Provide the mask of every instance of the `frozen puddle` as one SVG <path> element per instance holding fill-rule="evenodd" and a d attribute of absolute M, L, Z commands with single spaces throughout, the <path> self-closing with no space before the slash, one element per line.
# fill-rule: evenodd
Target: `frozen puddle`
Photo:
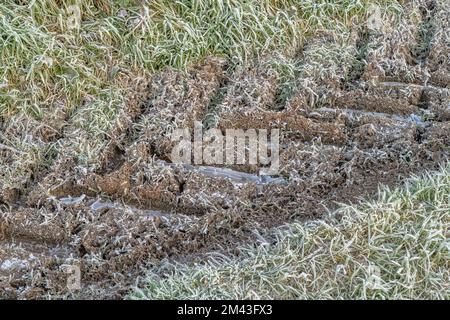
<path fill-rule="evenodd" d="M 135 213 L 145 216 L 152 217 L 159 217 L 168 216 L 169 214 L 161 211 L 155 210 L 151 210 L 139 209 L 135 207 L 127 205 L 123 205 L 119 203 L 110 201 L 109 200 L 105 200 L 98 198 L 93 202 L 88 200 L 85 194 L 78 197 L 74 197 L 68 196 L 57 200 L 65 205 L 75 205 L 80 204 L 87 200 L 87 203 L 92 202 L 89 206 L 90 209 L 95 212 L 104 209 L 115 209 L 130 210 Z"/>
<path fill-rule="evenodd" d="M 259 185 L 270 184 L 287 184 L 287 181 L 280 177 L 274 177 L 267 175 L 259 175 L 242 172 L 234 170 L 228 168 L 224 168 L 209 166 L 196 166 L 185 164 L 173 164 L 160 160 L 156 162 L 163 166 L 169 166 L 173 168 L 180 166 L 184 169 L 188 171 L 192 171 L 200 173 L 209 176 L 229 179 L 236 183 L 254 183 Z"/>
<path fill-rule="evenodd" d="M 200 167 L 189 166 L 190 168 L 185 169 L 192 171 L 196 171 L 205 175 L 223 178 L 227 178 L 235 182 L 240 183 L 270 184 L 282 184 L 287 182 L 282 178 L 278 177 L 274 177 L 266 175 L 260 175 L 252 174 L 241 172 L 226 168 L 222 168 L 206 166 L 198 166 Z M 185 164 L 184 167 L 188 167 Z"/>
<path fill-rule="evenodd" d="M 86 197 L 84 194 L 78 197 L 72 197 L 70 196 L 62 198 L 59 199 L 60 202 L 66 205 L 73 205 L 82 203 Z"/>

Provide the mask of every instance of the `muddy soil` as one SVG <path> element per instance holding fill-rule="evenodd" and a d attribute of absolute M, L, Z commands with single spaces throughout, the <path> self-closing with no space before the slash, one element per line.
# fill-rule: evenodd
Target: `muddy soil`
<path fill-rule="evenodd" d="M 392 31 L 358 32 L 352 48 L 356 58 L 347 66 L 327 65 L 324 69 L 333 71 L 331 76 L 311 75 L 309 80 L 321 96 L 313 98 L 302 77 L 297 90 L 280 105 L 276 95 L 280 80 L 261 63 L 231 70 L 224 59 L 211 57 L 184 73 L 168 70 L 139 85 L 118 115 L 115 123 L 99 144 L 97 162 L 93 165 L 83 163 L 73 155 L 73 140 L 79 131 L 70 129 L 70 114 L 60 105 L 51 114 L 54 125 L 43 125 L 26 119 L 1 125 L 0 145 L 1 177 L 16 177 L 15 183 L 0 180 L 0 298 L 53 298 L 122 298 L 148 268 L 166 260 L 200 262 L 206 252 L 214 251 L 232 253 L 237 244 L 254 241 L 254 230 L 264 231 L 288 222 L 319 218 L 340 204 L 354 202 L 374 195 L 380 185 L 397 186 L 407 177 L 436 167 L 450 159 L 449 27 L 448 2 L 419 1 L 406 4 L 406 10 L 411 10 L 411 20 Z M 260 174 L 266 167 L 255 165 L 179 165 L 171 162 L 171 133 L 178 128 L 193 128 L 194 120 L 221 131 L 228 129 L 280 129 L 280 169 L 278 174 L 269 176 Z M 18 162 L 17 150 L 10 141 L 32 139 L 35 146 L 54 151 L 36 154 L 36 161 Z M 314 55 L 310 54 L 318 45 L 332 45 L 332 40 L 325 36 L 305 44 L 304 59 L 313 65 Z M 80 270 L 82 289 L 68 286 L 76 267 Z M 422 28 L 420 32 L 413 28 L 410 22 L 418 18 Z M 30 138 L 22 136 L 27 130 L 34 133 Z"/>

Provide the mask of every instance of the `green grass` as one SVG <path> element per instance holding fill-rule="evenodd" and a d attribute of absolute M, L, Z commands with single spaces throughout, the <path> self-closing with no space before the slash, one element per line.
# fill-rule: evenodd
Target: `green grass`
<path fill-rule="evenodd" d="M 353 206 L 343 206 L 325 219 L 302 224 L 297 223 L 288 225 L 275 233 L 274 240 L 262 241 L 255 247 L 240 247 L 240 257 L 230 258 L 219 256 L 212 258 L 206 264 L 190 266 L 180 265 L 162 265 L 160 269 L 150 270 L 147 285 L 143 288 L 137 288 L 129 295 L 130 299 L 450 299 L 450 164 L 446 165 L 441 171 L 412 179 L 402 188 L 391 190 L 385 189 L 380 192 L 378 200 Z M 175 270 L 161 277 L 156 275 L 164 273 L 160 270 Z"/>

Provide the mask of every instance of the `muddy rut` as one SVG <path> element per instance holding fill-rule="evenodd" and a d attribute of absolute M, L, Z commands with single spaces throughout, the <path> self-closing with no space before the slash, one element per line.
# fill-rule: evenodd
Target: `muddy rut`
<path fill-rule="evenodd" d="M 38 146 L 50 151 L 43 156 L 48 165 L 30 162 L 21 164 L 21 188 L 0 182 L 0 298 L 122 298 L 148 268 L 165 259 L 183 261 L 201 261 L 203 254 L 214 250 L 232 254 L 237 243 L 254 241 L 254 230 L 263 231 L 288 222 L 319 218 L 340 204 L 354 202 L 374 195 L 380 185 L 397 186 L 408 176 L 437 167 L 450 158 L 450 20 L 447 1 L 422 1 L 405 4 L 405 12 L 420 18 L 420 31 L 406 22 L 393 30 L 357 30 L 349 41 L 349 51 L 355 56 L 350 65 L 327 63 L 324 75 L 300 73 L 296 89 L 280 103 L 279 94 L 280 80 L 263 61 L 231 69 L 226 59 L 211 57 L 184 72 L 167 70 L 136 86 L 112 126 L 99 143 L 94 163 L 84 163 L 72 155 L 72 147 L 81 134 L 71 125 L 70 112 L 56 107 L 47 126 L 25 122 Z M 222 131 L 229 129 L 280 129 L 280 174 L 269 176 L 261 175 L 262 166 L 255 165 L 174 165 L 170 155 L 174 145 L 169 136 L 176 128 L 193 128 L 194 120 Z M 8 144 L 8 137 L 19 133 L 15 123 L 1 125 L 0 156 L 3 173 L 18 169 L 13 160 L 18 151 Z M 320 58 L 310 54 L 319 46 L 334 45 L 332 37 L 324 35 L 306 43 L 303 52 L 304 63 L 321 64 Z M 68 289 L 67 285 L 73 265 L 80 269 L 81 289 Z"/>

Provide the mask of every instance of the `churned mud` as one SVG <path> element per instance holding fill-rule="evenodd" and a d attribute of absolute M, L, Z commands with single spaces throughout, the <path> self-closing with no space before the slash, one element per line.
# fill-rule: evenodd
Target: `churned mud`
<path fill-rule="evenodd" d="M 263 62 L 231 70 L 225 59 L 210 57 L 185 72 L 167 70 L 148 79 L 133 83 L 134 91 L 125 101 L 105 135 L 96 140 L 76 127 L 76 118 L 88 104 L 76 113 L 57 105 L 41 123 L 24 117 L 0 125 L 0 298 L 122 298 L 148 268 L 165 259 L 184 261 L 200 260 L 203 254 L 213 250 L 229 254 L 238 243 L 255 239 L 254 231 L 279 226 L 287 222 L 319 218 L 340 203 L 348 203 L 374 195 L 380 185 L 396 186 L 409 176 L 438 166 L 449 159 L 450 147 L 449 29 L 448 1 L 420 1 L 405 5 L 407 20 L 398 25 L 389 20 L 381 30 L 361 29 L 350 36 L 349 45 L 341 50 L 334 39 L 324 34 L 306 43 L 302 53 L 303 70 L 298 73 L 298 87 L 280 100 L 280 80 Z M 171 138 L 173 131 L 180 128 L 193 129 L 195 121 L 223 133 L 228 129 L 279 129 L 279 169 L 277 174 L 264 175 L 265 166 L 252 164 L 177 164 L 172 162 L 171 153 L 175 143 Z M 330 62 L 314 52 L 323 47 L 349 54 L 348 60 Z M 89 139 L 94 152 L 88 162 L 77 157 L 80 139 Z M 67 286 L 75 269 L 80 271 L 81 288 Z M 34 156 L 26 160 L 20 155 L 25 152 Z M 319 64 L 324 68 L 320 73 L 314 72 Z"/>

